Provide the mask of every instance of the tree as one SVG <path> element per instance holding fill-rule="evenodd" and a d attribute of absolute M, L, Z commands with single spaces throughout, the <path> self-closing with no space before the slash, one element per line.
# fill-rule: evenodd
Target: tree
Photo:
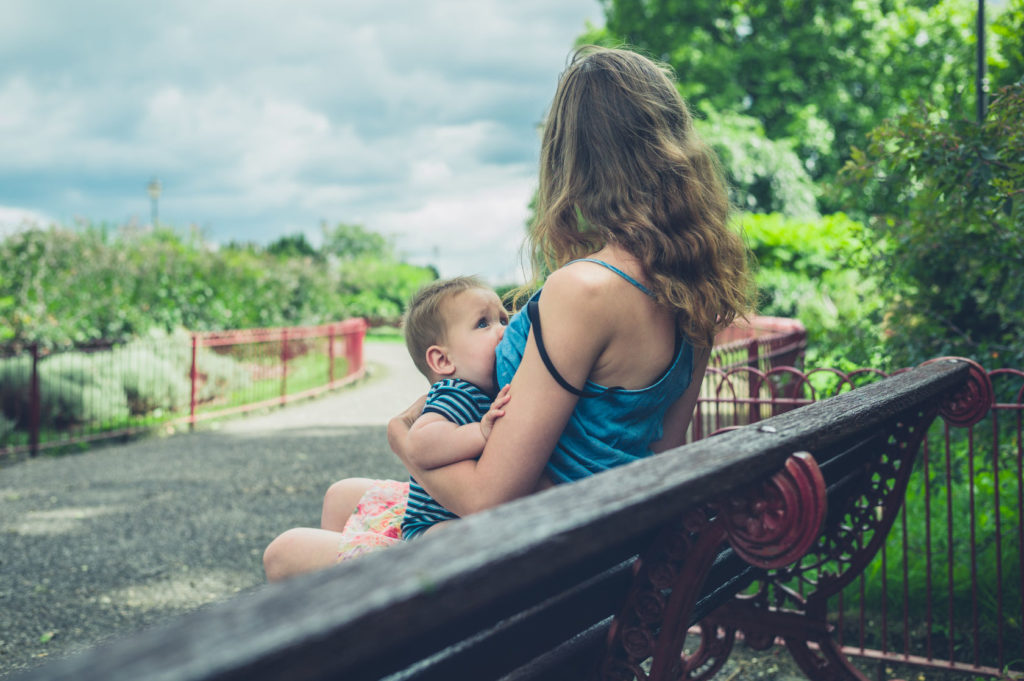
<path fill-rule="evenodd" d="M 283 236 L 268 245 L 266 249 L 267 252 L 280 258 L 313 257 L 319 256 L 317 250 L 309 243 L 304 234 L 298 233 L 296 234 Z"/>
<path fill-rule="evenodd" d="M 991 86 L 996 90 L 1024 79 L 1024 0 L 1011 0 L 1003 13 L 996 17 L 991 28 L 998 41 L 998 51 L 988 59 L 991 76 Z"/>
<path fill-rule="evenodd" d="M 11 295 L 6 295 L 0 294 L 0 342 L 3 342 L 15 336 L 13 315 L 14 311 L 14 297 Z M 0 291 L 5 290 L 4 280 L 0 276 Z"/>
<path fill-rule="evenodd" d="M 986 364 L 1018 366 L 1024 361 L 1024 291 L 1019 283 L 1024 264 L 1024 82 L 1003 88 L 993 100 L 983 123 L 927 107 L 890 120 L 871 133 L 866 150 L 855 149 L 842 175 L 850 190 L 863 195 L 871 207 L 871 225 L 879 238 L 878 252 L 871 269 L 890 296 L 888 335 L 896 361 L 907 365 L 937 355 L 960 354 L 983 360 Z"/>
<path fill-rule="evenodd" d="M 323 235 L 323 245 L 320 250 L 326 254 L 336 257 L 342 260 L 353 260 L 367 257 L 384 260 L 392 260 L 394 255 L 393 246 L 389 239 L 378 233 L 368 230 L 360 225 L 340 223 L 332 227 L 322 225 Z"/>
<path fill-rule="evenodd" d="M 817 215 L 816 187 L 795 151 L 791 139 L 773 140 L 767 138 L 759 121 L 752 117 L 740 114 L 708 111 L 706 119 L 696 121 L 696 129 L 712 147 L 721 159 L 727 178 L 733 203 L 742 210 L 753 213 L 779 213 L 793 217 L 807 218 Z"/>
<path fill-rule="evenodd" d="M 921 97 L 951 111 L 973 101 L 972 0 L 820 0 L 812 3 L 793 0 L 763 0 L 756 2 L 705 0 L 604 0 L 606 27 L 583 36 L 583 40 L 634 45 L 674 67 L 684 96 L 700 109 L 709 103 L 713 110 L 743 114 L 758 119 L 770 140 L 790 139 L 814 179 L 834 176 L 850 149 L 887 116 L 898 114 Z"/>

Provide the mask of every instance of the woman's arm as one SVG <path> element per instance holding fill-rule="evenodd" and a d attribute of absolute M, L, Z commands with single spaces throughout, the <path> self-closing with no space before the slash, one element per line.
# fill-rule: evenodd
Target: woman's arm
<path fill-rule="evenodd" d="M 686 391 L 668 409 L 663 420 L 663 435 L 659 440 L 651 445 L 652 452 L 658 453 L 682 445 L 693 414 L 707 366 L 710 354 L 710 348 L 696 348 L 694 352 L 693 367 L 690 384 Z"/>
<path fill-rule="evenodd" d="M 521 363 L 511 383 L 510 401 L 504 410 L 505 414 L 496 424 L 479 459 L 430 470 L 418 466 L 410 452 L 407 432 L 399 416 L 388 426 L 389 442 L 413 476 L 438 502 L 459 515 L 467 515 L 528 494 L 536 488 L 548 459 L 574 408 L 578 398 L 557 385 L 542 362 L 531 330 Z M 582 387 L 613 332 L 613 323 L 589 281 L 579 277 L 570 268 L 553 274 L 546 283 L 540 305 L 540 314 L 547 351 L 560 373 L 573 385 Z"/>

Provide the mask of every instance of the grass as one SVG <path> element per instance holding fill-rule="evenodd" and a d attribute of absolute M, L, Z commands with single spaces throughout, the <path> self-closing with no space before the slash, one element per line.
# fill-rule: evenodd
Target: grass
<path fill-rule="evenodd" d="M 281 397 L 283 381 L 286 395 L 292 395 L 325 385 L 330 381 L 329 369 L 324 355 L 309 353 L 301 356 L 291 358 L 287 364 L 287 373 L 282 382 L 278 358 L 271 358 L 263 365 L 269 369 L 276 369 L 273 374 L 263 378 L 254 379 L 251 383 L 233 390 L 222 398 L 202 405 L 196 410 L 201 413 L 245 405 Z M 343 358 L 335 358 L 335 380 L 345 377 L 347 371 L 347 361 Z"/>

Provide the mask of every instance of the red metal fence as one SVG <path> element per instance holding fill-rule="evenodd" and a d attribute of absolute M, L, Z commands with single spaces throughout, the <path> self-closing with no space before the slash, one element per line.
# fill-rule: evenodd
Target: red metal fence
<path fill-rule="evenodd" d="M 725 329 L 716 336 L 714 351 L 710 359 L 710 365 L 720 370 L 727 370 L 742 366 L 756 367 L 766 371 L 775 366 L 800 366 L 807 346 L 807 334 L 803 325 L 795 319 L 760 316 L 755 316 L 748 322 L 740 321 Z"/>
<path fill-rule="evenodd" d="M 145 337 L 121 344 L 98 342 L 55 353 L 36 346 L 0 355 L 0 456 L 27 451 L 33 454 L 45 449 L 118 437 L 281 404 L 335 388 L 363 375 L 363 340 L 368 325 L 360 318 L 320 326 L 241 330 Z M 807 340 L 802 326 L 794 320 L 758 317 L 748 325 L 728 329 L 721 335 L 713 357 L 714 366 L 725 367 L 747 364 L 767 369 L 777 364 L 797 364 Z M 338 362 L 343 359 L 347 368 L 340 368 Z"/>
<path fill-rule="evenodd" d="M 846 653 L 871 659 L 999 677 L 1024 670 L 1024 554 L 1021 549 L 1024 544 L 1024 370 L 978 370 L 983 379 L 976 388 L 991 397 L 988 415 L 979 423 L 964 429 L 937 419 L 928 433 L 907 491 L 906 501 L 880 556 L 834 604 L 832 621 Z M 709 368 L 695 414 L 690 438 L 699 439 L 724 428 L 747 424 L 881 379 L 887 374 L 871 369 L 846 373 L 833 369 L 799 370 L 793 367 L 734 366 L 727 369 Z"/>
<path fill-rule="evenodd" d="M 361 318 L 318 326 L 244 330 L 145 337 L 122 344 L 99 343 L 53 353 L 34 346 L 0 358 L 0 455 L 69 446 L 94 440 L 113 438 L 276 405 L 318 394 L 356 380 L 364 374 L 363 343 L 368 324 Z"/>

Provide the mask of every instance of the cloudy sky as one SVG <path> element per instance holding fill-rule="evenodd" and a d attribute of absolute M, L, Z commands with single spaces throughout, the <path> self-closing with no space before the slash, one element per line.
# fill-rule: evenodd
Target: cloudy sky
<path fill-rule="evenodd" d="M 590 24 L 603 23 L 598 0 L 297 0 L 287 1 L 196 0 L 144 3 L 133 0 L 3 0 L 0 27 L 0 232 L 26 221 L 70 224 L 79 219 L 115 224 L 151 222 L 147 183 L 160 179 L 159 220 L 183 231 L 196 224 L 209 241 L 267 241 L 301 231 L 318 244 L 321 221 L 357 223 L 390 236 L 411 262 L 438 264 L 443 275 L 478 272 L 497 284 L 517 277 L 526 208 L 536 184 L 538 128 L 574 40 Z"/>

